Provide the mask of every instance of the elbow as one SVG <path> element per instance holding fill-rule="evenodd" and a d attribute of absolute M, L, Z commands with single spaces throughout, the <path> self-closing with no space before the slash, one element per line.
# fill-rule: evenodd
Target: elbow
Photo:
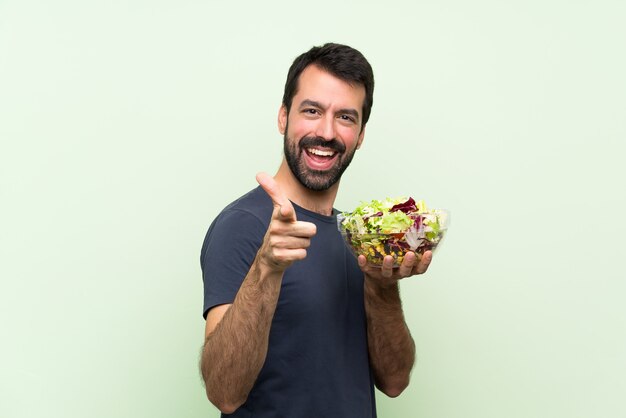
<path fill-rule="evenodd" d="M 391 398 L 395 398 L 399 396 L 404 390 L 406 388 L 400 387 L 388 387 L 390 388 L 381 389 L 382 392 L 387 396 Z"/>
<path fill-rule="evenodd" d="M 223 403 L 218 405 L 214 403 L 214 404 L 220 411 L 222 413 L 227 415 L 232 414 L 239 408 L 240 404 L 233 404 Z"/>
<path fill-rule="evenodd" d="M 379 390 L 387 396 L 391 398 L 395 398 L 399 396 L 408 386 L 408 379 L 402 379 L 404 380 L 399 380 L 387 382 L 385 384 L 381 384 L 377 385 Z"/>
<path fill-rule="evenodd" d="M 218 409 L 224 414 L 231 414 L 235 412 L 245 401 L 245 399 L 241 400 L 229 399 L 217 397 L 213 395 L 207 391 L 207 397 L 210 402 Z"/>
<path fill-rule="evenodd" d="M 247 395 L 239 397 L 232 395 L 233 390 L 226 390 L 223 384 L 215 381 L 215 376 L 211 373 L 211 369 L 203 362 L 201 362 L 200 368 L 207 398 L 211 404 L 212 404 L 224 414 L 232 414 L 246 401 Z"/>

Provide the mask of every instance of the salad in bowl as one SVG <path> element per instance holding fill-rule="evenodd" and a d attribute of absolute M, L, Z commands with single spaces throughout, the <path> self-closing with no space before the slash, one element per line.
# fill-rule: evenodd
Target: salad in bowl
<path fill-rule="evenodd" d="M 412 251 L 419 257 L 427 250 L 435 250 L 443 238 L 447 230 L 449 221 L 449 213 L 441 209 L 429 210 L 423 200 L 415 201 L 412 197 L 402 198 L 390 198 L 363 203 L 351 212 L 344 212 L 337 215 L 337 222 L 339 230 L 351 250 L 355 256 L 364 255 L 369 263 L 380 266 L 385 256 L 389 255 L 393 257 L 395 266 L 400 266 L 407 252 Z"/>

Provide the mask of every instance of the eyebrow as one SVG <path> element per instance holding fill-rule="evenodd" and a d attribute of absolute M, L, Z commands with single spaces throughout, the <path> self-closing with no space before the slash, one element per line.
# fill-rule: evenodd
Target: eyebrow
<path fill-rule="evenodd" d="M 302 109 L 304 107 L 310 106 L 315 107 L 320 109 L 324 109 L 324 105 L 323 107 L 319 102 L 312 100 L 308 99 L 304 99 L 300 104 L 298 109 Z M 359 113 L 356 109 L 350 108 L 342 108 L 344 109 L 339 109 L 338 114 L 345 114 L 350 115 L 358 119 L 359 119 Z"/>

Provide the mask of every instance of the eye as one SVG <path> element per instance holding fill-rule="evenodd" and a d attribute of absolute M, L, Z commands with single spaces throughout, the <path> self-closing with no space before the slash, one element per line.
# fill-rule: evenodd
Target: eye
<path fill-rule="evenodd" d="M 348 122 L 355 123 L 356 123 L 356 119 L 352 116 L 347 114 L 343 114 L 339 116 L 341 120 Z"/>
<path fill-rule="evenodd" d="M 304 110 L 303 108 L 303 113 L 309 115 L 315 115 L 319 114 L 319 111 L 317 109 L 313 108 L 305 108 Z"/>

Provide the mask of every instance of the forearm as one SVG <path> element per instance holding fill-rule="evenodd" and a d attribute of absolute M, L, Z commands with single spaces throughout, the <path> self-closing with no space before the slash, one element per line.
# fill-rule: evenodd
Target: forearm
<path fill-rule="evenodd" d="M 213 404 L 224 410 L 234 410 L 245 401 L 264 363 L 267 351 L 269 332 L 280 290 L 282 273 L 272 272 L 256 259 L 243 282 L 232 305 L 214 330 L 206 339 L 202 353 L 201 368 L 206 387 L 207 395 Z"/>
<path fill-rule="evenodd" d="M 364 287 L 370 361 L 373 369 L 376 386 L 387 395 L 393 397 L 398 396 L 409 383 L 409 376 L 415 360 L 415 345 L 405 321 L 397 283 L 387 287 L 380 286 L 366 276 Z"/>

